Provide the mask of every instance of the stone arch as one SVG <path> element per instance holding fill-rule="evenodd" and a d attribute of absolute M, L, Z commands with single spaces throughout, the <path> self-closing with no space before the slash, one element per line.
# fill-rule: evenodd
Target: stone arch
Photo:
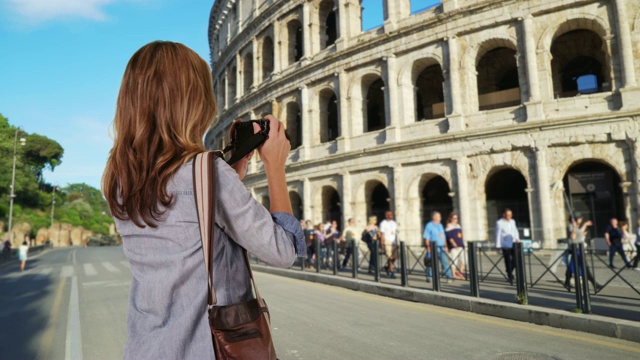
<path fill-rule="evenodd" d="M 416 114 L 416 98 L 415 81 L 419 73 L 416 73 L 416 68 L 420 69 L 424 69 L 429 66 L 438 65 L 444 70 L 444 63 L 441 54 L 436 53 L 436 47 L 432 46 L 412 53 L 408 56 L 398 57 L 398 61 L 397 65 L 398 71 L 398 77 L 393 80 L 397 82 L 399 93 L 401 106 L 397 111 L 403 124 L 407 124 L 414 121 Z"/>
<path fill-rule="evenodd" d="M 386 115 L 386 108 L 387 106 L 385 98 L 385 83 L 383 77 L 372 74 L 366 74 L 361 79 L 362 106 L 363 122 L 363 132 L 367 132 L 379 130 L 385 128 L 389 120 Z"/>
<path fill-rule="evenodd" d="M 289 66 L 299 61 L 304 55 L 304 43 L 303 28 L 302 23 L 299 18 L 295 18 L 288 21 L 286 25 L 286 34 L 285 36 L 286 42 L 285 46 L 286 52 L 287 65 Z"/>
<path fill-rule="evenodd" d="M 611 35 L 608 29 L 610 28 L 607 21 L 596 15 L 585 13 L 568 15 L 563 22 L 556 24 L 549 25 L 540 37 L 537 44 L 538 51 L 547 52 L 550 50 L 553 40 L 564 33 L 574 30 L 580 29 L 591 30 L 604 38 Z"/>
<path fill-rule="evenodd" d="M 452 197 L 448 195 L 451 191 L 451 184 L 442 176 L 435 174 L 425 174 L 420 178 L 418 187 L 419 191 L 418 193 L 420 200 L 420 214 L 421 224 L 426 224 L 430 219 L 430 214 L 434 211 L 440 211 L 444 220 L 450 212 L 454 210 L 454 205 Z"/>
<path fill-rule="evenodd" d="M 442 66 L 432 58 L 426 59 L 420 59 L 416 60 L 411 68 L 411 83 L 414 89 L 413 104 L 415 122 L 425 119 L 433 119 L 445 117 L 444 72 Z"/>
<path fill-rule="evenodd" d="M 311 219 L 315 225 L 316 224 L 328 220 L 325 218 L 328 214 L 325 210 L 333 208 L 333 207 L 327 205 L 332 205 L 328 193 L 329 189 L 336 192 L 340 201 L 339 207 L 342 211 L 342 194 L 339 188 L 337 179 L 326 179 L 314 184 L 312 192 L 313 218 Z M 340 217 L 336 220 L 340 222 L 342 218 L 340 213 Z"/>
<path fill-rule="evenodd" d="M 302 128 L 303 126 L 302 121 L 302 117 L 301 108 L 298 100 L 296 99 L 287 103 L 285 107 L 285 114 L 286 118 L 285 122 L 287 134 L 289 135 L 290 142 L 292 151 L 301 146 L 303 142 L 302 133 Z"/>
<path fill-rule="evenodd" d="M 392 202 L 391 195 L 387 187 L 383 182 L 376 180 L 370 180 L 364 183 L 367 218 L 374 215 L 378 217 L 378 223 L 384 219 L 384 213 L 389 210 L 392 210 Z"/>
<path fill-rule="evenodd" d="M 338 14 L 337 7 L 337 2 L 333 0 L 321 0 L 318 7 L 318 22 L 320 26 L 318 35 L 319 39 L 320 50 L 322 50 L 333 45 L 339 36 Z"/>
<path fill-rule="evenodd" d="M 298 191 L 294 191 L 290 190 L 289 192 L 289 196 L 292 208 L 293 216 L 297 219 L 303 219 L 304 210 L 304 206 L 302 198 L 299 193 Z"/>
<path fill-rule="evenodd" d="M 272 74 L 274 70 L 274 42 L 270 36 L 265 36 L 262 40 L 261 52 L 262 68 L 262 81 L 266 81 Z"/>
<path fill-rule="evenodd" d="M 250 91 L 252 86 L 254 85 L 253 80 L 253 71 L 254 73 L 253 64 L 253 56 L 252 52 L 248 52 L 244 54 L 242 63 L 243 67 L 242 78 L 243 76 L 243 94 L 248 94 Z"/>

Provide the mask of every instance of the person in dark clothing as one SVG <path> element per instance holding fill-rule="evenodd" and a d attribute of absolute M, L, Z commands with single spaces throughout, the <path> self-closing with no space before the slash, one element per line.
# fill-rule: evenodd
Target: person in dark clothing
<path fill-rule="evenodd" d="M 341 268 L 344 270 L 351 256 L 352 256 L 353 250 L 352 244 L 356 244 L 354 242 L 356 238 L 355 222 L 352 217 L 347 222 L 348 226 L 344 230 L 341 239 L 341 243 L 345 244 L 346 252 L 345 256 L 343 260 Z"/>
<path fill-rule="evenodd" d="M 613 263 L 616 251 L 620 255 L 628 268 L 631 268 L 632 266 L 624 253 L 622 242 L 623 234 L 622 229 L 618 225 L 618 221 L 616 218 L 612 218 L 609 225 L 605 231 L 605 239 L 609 248 L 609 266 L 612 270 L 616 268 Z"/>
<path fill-rule="evenodd" d="M 312 222 L 309 220 L 305 221 L 306 227 L 304 231 L 303 231 L 307 248 L 307 260 L 306 267 L 308 268 L 313 267 L 313 263 L 315 252 L 315 234 Z"/>
<path fill-rule="evenodd" d="M 363 233 L 362 237 L 362 241 L 366 243 L 368 247 L 370 256 L 369 259 L 369 264 L 368 273 L 371 274 L 377 265 L 378 259 L 374 256 L 376 243 L 374 242 L 379 240 L 379 235 L 380 231 L 377 225 L 377 216 L 370 216 L 368 224 Z"/>

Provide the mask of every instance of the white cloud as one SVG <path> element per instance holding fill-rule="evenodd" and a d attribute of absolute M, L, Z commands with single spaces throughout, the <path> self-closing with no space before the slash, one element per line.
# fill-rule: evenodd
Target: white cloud
<path fill-rule="evenodd" d="M 25 19 L 32 22 L 44 22 L 56 18 L 63 18 L 78 17 L 101 21 L 108 19 L 103 7 L 118 0 L 0 0 L 7 4 L 10 9 Z"/>

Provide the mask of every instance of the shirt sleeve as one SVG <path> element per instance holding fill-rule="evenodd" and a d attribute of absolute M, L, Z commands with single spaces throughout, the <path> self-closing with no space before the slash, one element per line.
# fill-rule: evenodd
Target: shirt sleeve
<path fill-rule="evenodd" d="M 294 246 L 298 257 L 306 257 L 306 244 L 303 232 L 299 222 L 293 215 L 283 212 L 276 212 L 271 215 L 275 223 L 279 225 L 290 235 L 294 237 Z"/>
<path fill-rule="evenodd" d="M 426 224 L 423 232 L 423 239 L 431 240 L 429 238 L 428 228 L 429 230 L 429 224 Z"/>
<path fill-rule="evenodd" d="M 239 178 L 236 172 L 221 159 L 216 159 L 216 165 L 217 183 L 216 224 L 234 241 L 249 252 L 268 264 L 273 266 L 288 267 L 292 265 L 295 258 L 296 249 L 300 253 L 301 247 L 297 245 L 302 232 L 298 221 L 291 215 L 278 213 L 270 214 L 268 210 L 254 199 Z"/>

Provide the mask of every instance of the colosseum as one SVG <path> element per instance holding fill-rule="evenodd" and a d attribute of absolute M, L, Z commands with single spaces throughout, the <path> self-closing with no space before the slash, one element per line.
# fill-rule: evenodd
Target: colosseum
<path fill-rule="evenodd" d="M 368 215 L 394 210 L 401 240 L 412 246 L 420 243 L 423 227 L 431 211 L 459 211 L 466 240 L 491 239 L 495 222 L 504 206 L 512 208 L 523 238 L 539 241 L 545 247 L 554 247 L 558 238 L 564 238 L 568 204 L 596 222 L 592 233 L 601 237 L 610 216 L 637 221 L 640 201 L 640 90 L 636 74 L 640 73 L 640 0 L 445 0 L 425 10 L 412 13 L 410 0 L 379 0 L 384 10 L 384 25 L 363 32 L 361 0 L 215 0 L 210 16 L 209 37 L 214 86 L 220 109 L 218 122 L 205 137 L 208 148 L 223 148 L 232 121 L 274 114 L 286 124 L 292 147 L 287 168 L 290 195 L 296 216 L 318 223 L 328 219 L 344 220 L 353 217 L 362 228 Z M 266 207 L 269 203 L 267 184 L 260 161 L 253 157 L 245 183 Z"/>

